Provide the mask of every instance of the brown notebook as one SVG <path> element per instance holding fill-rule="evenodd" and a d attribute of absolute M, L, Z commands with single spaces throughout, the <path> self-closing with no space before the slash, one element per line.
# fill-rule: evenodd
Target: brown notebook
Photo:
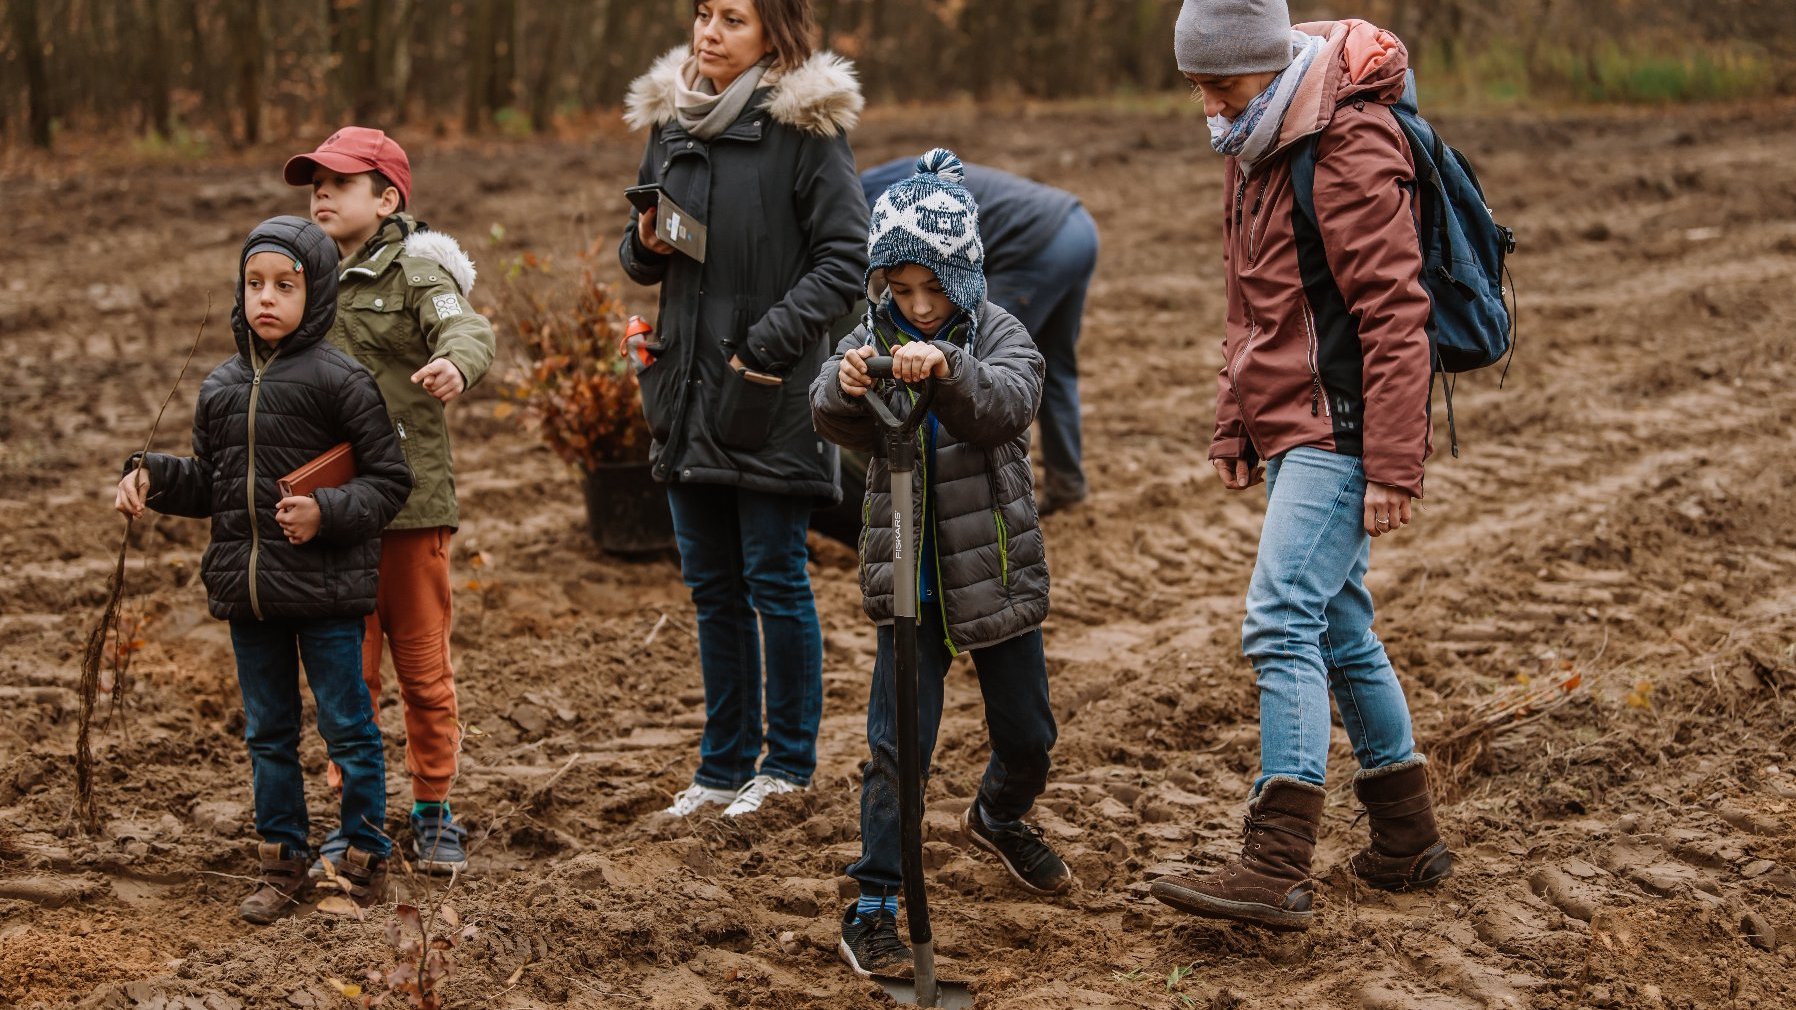
<path fill-rule="evenodd" d="M 343 441 L 279 480 L 278 485 L 283 496 L 309 496 L 319 488 L 340 486 L 355 478 L 357 473 L 351 444 Z"/>

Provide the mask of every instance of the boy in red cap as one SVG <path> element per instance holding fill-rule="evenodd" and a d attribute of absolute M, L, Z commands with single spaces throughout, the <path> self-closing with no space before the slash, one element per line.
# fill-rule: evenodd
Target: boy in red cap
<path fill-rule="evenodd" d="M 403 510 L 384 528 L 377 606 L 367 620 L 362 672 L 378 714 L 383 633 L 390 646 L 404 710 L 407 765 L 415 798 L 410 820 L 417 864 L 428 872 L 456 872 L 466 867 L 465 830 L 455 821 L 447 801 L 457 767 L 460 732 L 450 653 L 451 605 L 449 546 L 459 518 L 444 406 L 482 378 L 496 353 L 493 326 L 467 300 L 475 279 L 475 266 L 451 236 L 430 230 L 407 212 L 412 200 L 410 163 L 403 149 L 381 130 L 350 126 L 337 131 L 315 151 L 289 159 L 283 172 L 289 185 L 311 187 L 311 219 L 337 244 L 341 257 L 337 318 L 328 338 L 373 372 L 413 476 L 413 490 Z M 320 852 L 335 863 L 347 844 L 333 833 Z"/>

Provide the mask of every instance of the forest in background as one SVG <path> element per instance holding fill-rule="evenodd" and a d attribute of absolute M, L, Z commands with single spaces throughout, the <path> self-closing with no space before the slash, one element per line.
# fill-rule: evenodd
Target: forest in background
<path fill-rule="evenodd" d="M 307 133 L 345 122 L 423 126 L 442 132 L 523 134 L 551 130 L 557 121 L 618 104 L 629 82 L 659 53 L 684 39 L 694 0 L 191 0 L 6 0 L 0 26 L 0 144 L 51 147 L 58 134 L 126 134 L 197 150 L 222 142 L 248 144 Z M 1673 101 L 1755 98 L 1796 93 L 1796 41 L 1786 0 L 1368 0 L 1353 4 L 1292 1 L 1297 19 L 1361 16 L 1396 30 L 1412 48 L 1427 92 L 1498 101 Z M 871 100 L 1048 99 L 1166 92 L 1180 87 L 1169 44 L 1180 0 L 817 0 L 824 45 L 858 61 Z"/>

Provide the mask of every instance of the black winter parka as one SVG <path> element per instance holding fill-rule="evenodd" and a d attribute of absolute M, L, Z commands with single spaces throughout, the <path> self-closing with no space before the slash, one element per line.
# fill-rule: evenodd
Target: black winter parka
<path fill-rule="evenodd" d="M 656 361 L 639 375 L 644 411 L 652 433 L 653 474 L 662 481 L 728 485 L 835 502 L 839 499 L 837 449 L 811 429 L 808 383 L 829 353 L 828 330 L 864 290 L 868 211 L 845 132 L 857 122 L 863 101 L 851 65 L 823 51 L 782 75 L 770 73 L 734 125 L 709 142 L 688 134 L 676 116 L 675 93 L 684 46 L 665 55 L 632 86 L 626 105 L 629 125 L 651 131 L 638 181 L 661 183 L 670 197 L 709 229 L 704 263 L 678 253 L 662 256 L 645 249 L 636 237 L 637 215 L 633 213 L 618 250 L 622 267 L 635 282 L 662 287 L 655 337 L 662 346 Z M 741 381 L 727 366 L 733 353 L 752 369 L 783 376 L 765 441 L 747 448 L 720 434 L 726 389 Z"/>
<path fill-rule="evenodd" d="M 307 287 L 306 311 L 298 329 L 272 349 L 251 331 L 245 317 L 241 264 L 231 322 L 239 353 L 215 368 L 202 384 L 197 401 L 191 458 L 152 452 L 143 460 L 149 474 L 148 506 L 164 514 L 211 519 L 211 538 L 200 566 L 213 616 L 228 620 L 318 619 L 366 615 L 375 607 L 382 529 L 401 510 L 413 483 L 377 385 L 367 370 L 323 340 L 336 315 L 338 254 L 330 238 L 302 218 L 284 216 L 267 220 L 253 231 L 242 250 L 271 241 L 285 248 L 302 264 Z M 305 545 L 290 545 L 277 522 L 278 479 L 346 440 L 353 448 L 359 475 L 347 484 L 315 492 L 322 520 L 319 534 Z"/>

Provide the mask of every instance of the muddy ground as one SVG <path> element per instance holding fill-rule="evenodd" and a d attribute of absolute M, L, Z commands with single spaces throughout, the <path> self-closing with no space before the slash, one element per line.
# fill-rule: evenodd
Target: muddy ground
<path fill-rule="evenodd" d="M 1288 937 L 1192 921 L 1147 899 L 1145 881 L 1172 865 L 1213 863 L 1238 837 L 1240 803 L 1257 761 L 1254 690 L 1236 641 L 1262 500 L 1221 491 L 1204 460 L 1222 307 L 1218 267 L 1220 174 L 1190 106 L 1122 112 L 1078 108 L 877 112 L 855 137 L 865 164 L 946 141 L 965 156 L 1058 183 L 1086 199 L 1105 241 L 1083 346 L 1092 501 L 1046 522 L 1055 602 L 1046 637 L 1061 737 L 1039 818 L 1083 885 L 1054 902 L 1027 898 L 956 827 L 985 760 L 979 694 L 966 666 L 952 674 L 927 829 L 938 943 L 989 1008 L 1367 1007 L 1371 1008 L 1796 1006 L 1796 416 L 1796 126 L 1789 107 L 1442 118 L 1478 163 L 1500 216 L 1519 230 L 1522 346 L 1508 377 L 1469 375 L 1456 396 L 1463 458 L 1436 457 L 1414 530 L 1378 543 L 1372 588 L 1435 769 L 1458 873 L 1436 893 L 1391 897 L 1356 887 L 1344 863 L 1363 836 L 1347 786 L 1353 760 L 1338 730 L 1319 862 L 1320 924 Z M 126 1007 L 348 1006 L 330 985 L 386 964 L 381 925 L 298 917 L 258 930 L 233 915 L 249 863 L 249 776 L 227 638 L 193 577 L 206 528 L 180 519 L 145 523 L 131 555 L 127 613 L 147 618 L 122 714 L 96 739 L 102 830 L 89 837 L 72 826 L 79 649 L 101 603 L 122 522 L 108 507 L 119 460 L 141 442 L 211 294 L 215 319 L 157 443 L 179 448 L 200 375 L 230 349 L 224 321 L 239 238 L 265 214 L 304 210 L 269 149 L 209 164 L 26 166 L 3 183 L 8 239 L 0 248 L 0 331 L 12 373 L 0 399 L 0 1005 Z M 450 901 L 479 928 L 445 994 L 453 1007 L 837 1007 L 884 1005 L 835 959 L 836 918 L 856 844 L 857 772 L 871 644 L 847 551 L 820 542 L 813 571 L 825 627 L 827 701 L 816 785 L 737 822 L 655 816 L 691 773 L 703 710 L 691 610 L 672 560 L 619 561 L 594 550 L 571 473 L 494 409 L 494 382 L 453 411 L 466 523 L 456 540 L 458 678 L 468 739 L 455 805 L 480 845 Z M 414 149 L 420 215 L 463 238 L 483 264 L 490 304 L 504 258 L 528 249 L 562 254 L 619 225 L 640 147 L 619 130 L 593 141 Z M 396 813 L 404 812 L 396 691 L 383 711 Z M 1541 686 L 1556 703 L 1505 716 L 1499 706 Z M 318 833 L 334 819 L 321 786 L 310 793 Z"/>

